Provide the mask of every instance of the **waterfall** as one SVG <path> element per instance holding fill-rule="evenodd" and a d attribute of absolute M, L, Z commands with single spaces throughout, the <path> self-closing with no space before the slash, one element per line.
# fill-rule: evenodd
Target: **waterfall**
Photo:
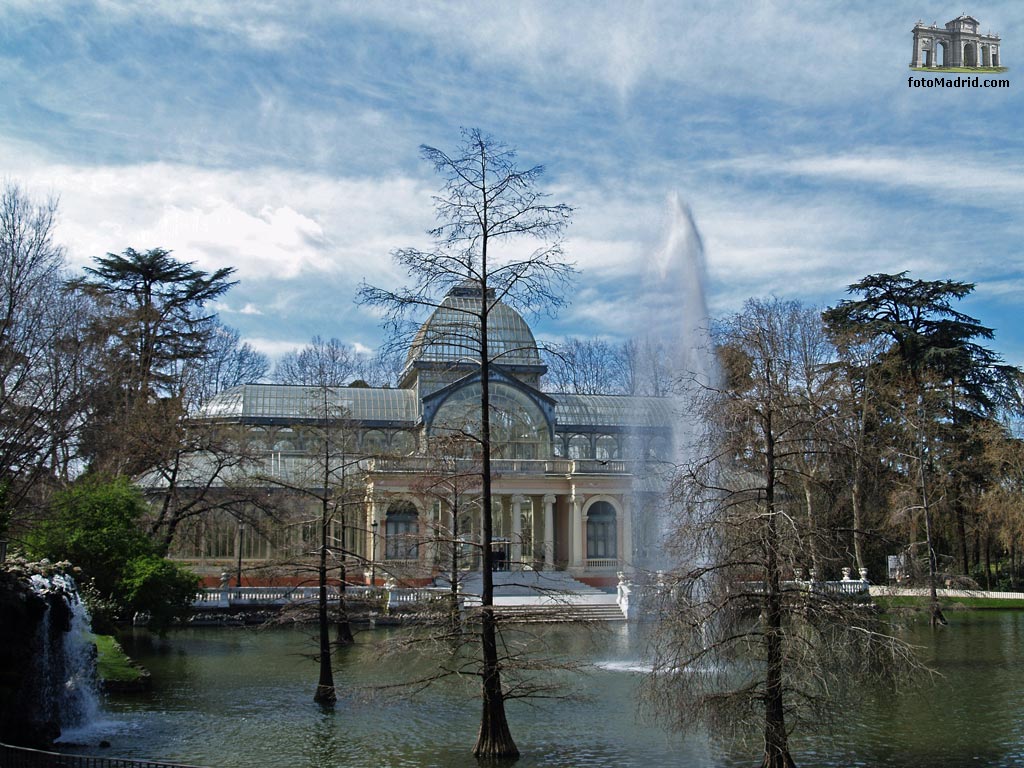
<path fill-rule="evenodd" d="M 73 578 L 65 573 L 54 572 L 45 574 L 35 573 L 29 578 L 32 591 L 44 601 L 46 606 L 36 632 L 36 650 L 32 672 L 28 705 L 30 709 L 29 716 L 32 722 L 49 724 L 51 730 L 67 735 L 68 730 L 83 728 L 95 720 L 99 712 L 99 696 L 96 676 L 95 647 L 91 639 L 91 626 L 88 611 L 78 592 Z"/>

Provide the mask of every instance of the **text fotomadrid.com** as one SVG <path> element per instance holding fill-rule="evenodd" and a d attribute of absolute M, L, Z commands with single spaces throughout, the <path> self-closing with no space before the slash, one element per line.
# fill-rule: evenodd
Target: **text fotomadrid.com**
<path fill-rule="evenodd" d="M 970 77 L 938 77 L 924 78 L 909 76 L 908 81 L 908 87 L 927 88 L 935 87 L 946 88 L 978 87 L 987 88 L 1010 88 L 1010 81 L 1006 79 L 983 79 L 978 76 Z"/>

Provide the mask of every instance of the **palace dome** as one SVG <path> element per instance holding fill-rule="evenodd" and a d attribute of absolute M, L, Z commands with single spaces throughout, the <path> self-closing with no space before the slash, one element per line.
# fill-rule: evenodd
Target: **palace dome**
<path fill-rule="evenodd" d="M 422 325 L 410 346 L 406 362 L 407 368 L 417 362 L 455 364 L 460 362 L 476 363 L 479 353 L 479 324 L 470 312 L 479 312 L 481 293 L 479 285 L 474 281 L 466 281 L 451 289 L 440 305 Z M 488 347 L 491 359 L 500 365 L 507 367 L 525 366 L 538 367 L 543 366 L 532 331 L 519 313 L 499 300 L 491 307 L 488 317 Z M 488 290 L 488 299 L 493 300 L 493 290 Z"/>

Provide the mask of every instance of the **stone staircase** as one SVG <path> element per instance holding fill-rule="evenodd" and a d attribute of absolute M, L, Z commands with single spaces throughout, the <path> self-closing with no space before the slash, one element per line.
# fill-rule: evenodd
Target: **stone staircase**
<path fill-rule="evenodd" d="M 522 623 L 554 623 L 575 622 L 579 623 L 617 621 L 626 621 L 622 611 L 616 603 L 592 604 L 567 602 L 559 605 L 519 605 L 495 604 L 495 612 L 503 621 Z"/>
<path fill-rule="evenodd" d="M 624 621 L 625 617 L 617 602 L 616 594 L 592 587 L 577 580 L 565 571 L 498 571 L 493 573 L 494 604 L 497 614 L 507 621 L 526 622 L 557 622 Z M 482 573 L 466 573 L 461 576 L 460 591 L 464 596 L 466 608 L 479 606 L 482 587 Z M 446 576 L 435 578 L 435 586 L 447 588 L 451 584 Z"/>

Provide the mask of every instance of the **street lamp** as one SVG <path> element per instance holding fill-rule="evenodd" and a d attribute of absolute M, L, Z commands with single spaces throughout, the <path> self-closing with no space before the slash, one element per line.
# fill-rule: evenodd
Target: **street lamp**
<path fill-rule="evenodd" d="M 242 586 L 242 554 L 243 548 L 245 524 L 240 522 L 238 528 L 237 562 L 237 586 L 239 590 Z"/>
<path fill-rule="evenodd" d="M 375 586 L 376 574 L 376 560 L 378 521 L 374 520 L 371 524 L 371 544 L 370 553 L 371 575 L 371 587 Z"/>

